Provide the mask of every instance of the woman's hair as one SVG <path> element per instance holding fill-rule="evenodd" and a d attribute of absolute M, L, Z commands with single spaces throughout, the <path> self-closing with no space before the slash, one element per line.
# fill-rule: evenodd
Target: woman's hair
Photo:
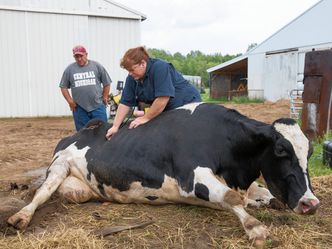
<path fill-rule="evenodd" d="M 138 47 L 129 49 L 124 55 L 122 59 L 121 60 L 120 65 L 121 67 L 126 69 L 129 70 L 133 67 L 132 66 L 139 63 L 143 60 L 147 62 L 149 58 L 149 56 L 147 51 L 144 46 L 140 46 Z"/>

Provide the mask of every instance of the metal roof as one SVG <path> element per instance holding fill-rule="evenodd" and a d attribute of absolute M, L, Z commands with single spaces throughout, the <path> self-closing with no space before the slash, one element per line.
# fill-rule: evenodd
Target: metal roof
<path fill-rule="evenodd" d="M 133 13 L 137 15 L 141 16 L 141 20 L 143 21 L 147 19 L 147 16 L 144 14 L 138 11 L 132 9 L 119 3 L 115 2 L 111 0 L 104 0 L 104 1 L 119 7 L 123 9 Z"/>
<path fill-rule="evenodd" d="M 66 8 L 62 6 L 52 7 L 45 5 L 38 5 L 38 3 L 29 1 L 25 2 L 8 2 L 0 0 L 0 10 L 5 10 L 24 11 L 29 12 L 48 13 L 61 14 L 74 15 L 95 16 L 116 18 L 135 19 L 143 21 L 147 19 L 146 15 L 140 12 L 118 3 L 111 0 L 100 0 L 99 3 L 105 3 L 116 7 L 121 11 L 116 12 L 108 10 L 99 11 L 95 9 L 89 8 L 92 6 L 85 8 L 84 3 L 77 8 Z"/>
<path fill-rule="evenodd" d="M 245 54 L 223 63 L 208 69 L 207 70 L 208 73 L 211 73 L 212 72 L 228 66 L 236 63 L 246 59 L 248 58 L 248 53 Z"/>

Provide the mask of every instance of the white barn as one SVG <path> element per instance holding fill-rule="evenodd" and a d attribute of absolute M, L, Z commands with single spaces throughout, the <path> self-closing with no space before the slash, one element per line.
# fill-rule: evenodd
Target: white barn
<path fill-rule="evenodd" d="M 303 77 L 305 53 L 314 50 L 323 50 L 332 48 L 332 31 L 330 27 L 332 20 L 332 0 L 321 0 L 302 14 L 268 38 L 260 44 L 245 54 L 234 59 L 208 69 L 207 71 L 210 75 L 210 90 L 212 97 L 221 97 L 226 95 L 230 91 L 236 91 L 241 86 L 246 85 L 248 96 L 252 98 L 265 98 L 266 100 L 275 101 L 283 98 L 288 99 L 290 90 L 303 87 Z"/>
<path fill-rule="evenodd" d="M 0 0 L 0 75 L 2 75 L 0 97 L 0 117 L 26 117 L 71 115 L 69 108 L 62 96 L 58 85 L 65 67 L 74 61 L 71 50 L 74 45 L 81 44 L 87 48 L 90 59 L 100 62 L 108 71 L 112 79 L 112 91 L 116 91 L 117 81 L 124 81 L 127 74 L 119 65 L 120 59 L 128 48 L 140 45 L 140 24 L 146 19 L 145 15 L 115 2 L 107 0 Z"/>

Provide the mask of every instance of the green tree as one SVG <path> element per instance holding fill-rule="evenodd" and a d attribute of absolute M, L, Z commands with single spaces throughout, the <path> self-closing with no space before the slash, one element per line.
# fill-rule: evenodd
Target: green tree
<path fill-rule="evenodd" d="M 257 43 L 253 43 L 249 44 L 246 52 L 247 52 L 257 46 Z"/>
<path fill-rule="evenodd" d="M 227 61 L 232 59 L 242 54 L 234 55 L 228 55 L 230 54 L 222 55 L 221 53 L 217 53 L 209 55 L 207 55 L 198 50 L 190 51 L 187 55 L 183 55 L 179 52 L 172 54 L 168 51 L 161 49 L 151 48 L 147 50 L 151 57 L 156 58 L 162 59 L 169 62 L 173 64 L 176 69 L 184 75 L 200 76 L 202 80 L 203 87 L 208 87 L 209 81 L 209 76 L 206 71 L 207 69 Z"/>

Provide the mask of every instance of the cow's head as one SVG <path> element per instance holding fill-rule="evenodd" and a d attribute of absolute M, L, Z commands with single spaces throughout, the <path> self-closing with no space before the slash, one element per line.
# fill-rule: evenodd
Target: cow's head
<path fill-rule="evenodd" d="M 279 119 L 272 124 L 272 146 L 269 146 L 269 150 L 264 155 L 264 161 L 269 163 L 263 163 L 262 169 L 262 173 L 270 191 L 276 198 L 285 203 L 293 210 L 297 213 L 304 214 L 314 214 L 319 205 L 319 201 L 312 191 L 311 185 L 308 172 L 308 160 L 311 155 L 312 150 L 308 140 L 305 136 L 296 122 L 291 119 Z"/>

